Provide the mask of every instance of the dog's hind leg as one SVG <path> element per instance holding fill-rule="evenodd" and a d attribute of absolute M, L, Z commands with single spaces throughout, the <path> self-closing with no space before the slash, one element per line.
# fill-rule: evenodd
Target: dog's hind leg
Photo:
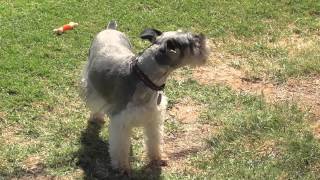
<path fill-rule="evenodd" d="M 112 167 L 115 169 L 119 169 L 122 173 L 126 174 L 130 174 L 129 152 L 130 148 L 130 143 L 131 127 L 130 127 L 125 123 L 127 119 L 126 119 L 120 115 L 118 115 L 118 116 L 110 118 L 109 133 L 109 152 L 110 154 Z"/>

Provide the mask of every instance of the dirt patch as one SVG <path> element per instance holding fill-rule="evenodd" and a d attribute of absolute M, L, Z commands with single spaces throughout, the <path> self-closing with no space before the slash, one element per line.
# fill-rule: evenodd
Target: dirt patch
<path fill-rule="evenodd" d="M 304 52 L 309 51 L 313 49 L 318 47 L 317 44 L 319 44 L 320 38 L 320 36 L 316 35 L 312 35 L 307 37 L 304 37 L 299 34 L 294 34 L 292 35 L 281 39 L 275 43 L 271 43 L 267 46 L 274 48 L 283 48 L 289 51 L 288 52 L 289 57 L 293 57 Z"/>
<path fill-rule="evenodd" d="M 241 71 L 230 66 L 230 63 L 234 62 L 238 62 L 244 60 L 241 56 L 233 55 L 229 53 L 225 52 L 221 48 L 221 43 L 210 41 L 209 42 L 209 47 L 212 49 L 209 57 L 208 62 L 205 66 L 197 67 L 192 70 L 192 74 L 193 78 L 197 80 L 200 84 L 223 84 L 232 85 L 235 89 L 240 87 L 242 82 L 242 77 L 245 77 L 243 71 Z"/>
<path fill-rule="evenodd" d="M 18 137 L 18 135 L 17 135 L 22 129 L 21 127 L 17 126 L 6 126 L 8 127 L 4 127 L 1 132 L 1 138 L 4 142 L 4 143 L 8 145 L 11 144 L 15 144 L 19 143 L 19 144 L 24 141 L 22 138 Z"/>
<path fill-rule="evenodd" d="M 0 110 L 0 121 L 4 121 L 6 117 L 6 113 L 5 112 L 1 112 Z"/>
<path fill-rule="evenodd" d="M 18 145 L 24 147 L 31 146 L 29 145 L 34 145 L 39 143 L 39 141 L 35 139 L 27 138 L 20 134 L 23 130 L 23 127 L 22 127 L 18 125 L 9 125 L 11 126 L 4 127 L 1 131 L 0 139 L 4 142 L 5 145 Z"/>
<path fill-rule="evenodd" d="M 293 78 L 289 79 L 285 84 L 277 85 L 267 81 L 259 79 L 248 79 L 244 73 L 227 65 L 223 64 L 222 65 L 201 67 L 194 70 L 193 75 L 198 82 L 202 84 L 223 84 L 229 86 L 233 89 L 237 91 L 249 93 L 254 94 L 263 95 L 268 102 L 288 101 L 292 101 L 297 103 L 303 110 L 307 110 L 318 118 L 320 118 L 320 76 L 308 77 L 297 79 Z"/>
<path fill-rule="evenodd" d="M 196 122 L 203 107 L 195 102 L 189 97 L 186 97 L 173 106 L 169 113 L 172 116 L 178 121 L 181 123 L 185 124 L 189 124 L 194 123 Z"/>
<path fill-rule="evenodd" d="M 298 79 L 290 79 L 284 84 L 280 86 L 277 86 L 275 89 L 276 98 L 282 100 L 292 100 L 298 103 L 298 105 L 304 109 L 305 110 L 307 110 L 312 113 L 318 118 L 320 118 L 320 76 L 313 76 L 315 77 L 310 77 Z"/>
<path fill-rule="evenodd" d="M 60 179 L 64 179 L 62 178 L 58 178 L 54 176 L 48 175 L 46 175 L 44 168 L 43 159 L 40 157 L 36 155 L 32 155 L 28 157 L 22 162 L 22 170 L 24 171 L 24 175 L 19 177 L 12 178 L 11 180 L 49 180 Z"/>
<path fill-rule="evenodd" d="M 312 127 L 314 130 L 315 137 L 318 139 L 320 139 L 320 122 L 318 119 L 317 123 L 316 121 Z"/>
<path fill-rule="evenodd" d="M 25 172 L 33 174 L 41 173 L 43 171 L 44 167 L 42 161 L 42 159 L 38 156 L 29 156 L 28 158 L 23 161 L 23 165 L 22 167 Z"/>
<path fill-rule="evenodd" d="M 277 157 L 278 154 L 280 154 L 280 149 L 277 148 L 277 143 L 275 141 L 269 140 L 264 141 L 258 148 L 257 151 L 258 153 L 256 154 L 260 157 Z"/>
<path fill-rule="evenodd" d="M 168 114 L 173 118 L 168 119 L 171 121 L 176 121 L 179 127 L 176 131 L 170 133 L 166 133 L 164 139 L 164 153 L 168 156 L 169 160 L 169 165 L 163 169 L 172 172 L 181 172 L 185 171 L 192 172 L 199 172 L 200 170 L 192 166 L 191 162 L 188 161 L 188 157 L 193 154 L 201 153 L 201 152 L 205 151 L 206 147 L 205 139 L 216 131 L 216 127 L 213 127 L 210 125 L 199 122 L 199 116 L 203 107 L 203 106 L 197 103 L 190 98 L 186 97 L 174 105 Z"/>
<path fill-rule="evenodd" d="M 232 68 L 229 66 L 225 64 L 218 64 L 220 65 L 207 66 L 195 68 L 193 72 L 193 77 L 201 84 L 225 84 L 230 85 L 234 88 L 238 88 L 240 87 L 242 82 L 241 78 L 243 73 L 239 70 Z"/>
<path fill-rule="evenodd" d="M 17 178 L 13 178 L 10 180 L 55 180 L 60 178 L 55 178 L 54 176 L 44 175 L 27 175 Z"/>

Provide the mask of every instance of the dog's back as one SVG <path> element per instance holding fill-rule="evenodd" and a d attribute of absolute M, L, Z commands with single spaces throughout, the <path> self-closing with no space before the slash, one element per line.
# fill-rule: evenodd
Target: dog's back
<path fill-rule="evenodd" d="M 101 56 L 103 60 L 107 60 L 108 61 L 113 60 L 120 61 L 124 59 L 126 59 L 122 57 L 134 56 L 134 55 L 131 50 L 131 45 L 127 37 L 121 32 L 116 30 L 117 26 L 116 22 L 114 21 L 110 21 L 106 29 L 98 33 L 92 43 L 92 45 L 90 49 L 89 59 L 89 61 L 97 59 L 100 60 L 99 58 L 91 57 L 94 53 L 95 56 Z M 105 57 L 107 58 L 109 59 L 105 59 Z"/>
<path fill-rule="evenodd" d="M 131 50 L 131 46 L 129 41 L 123 33 L 116 30 L 117 26 L 115 22 L 110 22 L 106 29 L 98 33 L 94 39 L 90 48 L 87 67 L 84 72 L 82 81 L 83 81 L 85 91 L 84 95 L 88 105 L 94 111 L 108 111 L 111 113 L 116 113 L 116 110 L 120 110 L 124 108 L 134 92 L 134 88 L 137 82 L 136 78 L 130 75 L 130 60 L 134 55 Z"/>

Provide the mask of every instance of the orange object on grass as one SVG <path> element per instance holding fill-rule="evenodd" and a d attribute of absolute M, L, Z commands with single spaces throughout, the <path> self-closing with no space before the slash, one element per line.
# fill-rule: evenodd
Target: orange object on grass
<path fill-rule="evenodd" d="M 70 24 L 66 24 L 58 28 L 53 30 L 53 31 L 59 35 L 60 35 L 66 31 L 74 29 L 77 25 L 78 27 L 78 23 L 72 22 L 68 23 Z"/>
<path fill-rule="evenodd" d="M 67 25 L 63 25 L 63 31 L 72 30 L 74 27 L 68 24 Z"/>

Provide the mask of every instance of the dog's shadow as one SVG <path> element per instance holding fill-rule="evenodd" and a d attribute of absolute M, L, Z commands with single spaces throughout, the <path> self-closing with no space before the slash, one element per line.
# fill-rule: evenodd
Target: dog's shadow
<path fill-rule="evenodd" d="M 119 174 L 119 172 L 112 170 L 109 153 L 108 152 L 109 146 L 107 140 L 103 140 L 100 136 L 101 129 L 103 128 L 103 125 L 93 122 L 88 122 L 87 128 L 82 132 L 81 137 L 81 147 L 78 154 L 79 161 L 78 164 L 83 171 L 84 171 L 85 175 L 84 179 L 89 180 L 96 179 L 100 180 L 109 179 L 160 179 L 161 171 L 161 167 L 155 167 L 151 169 L 144 167 L 139 170 L 133 170 L 130 176 L 126 176 Z"/>

